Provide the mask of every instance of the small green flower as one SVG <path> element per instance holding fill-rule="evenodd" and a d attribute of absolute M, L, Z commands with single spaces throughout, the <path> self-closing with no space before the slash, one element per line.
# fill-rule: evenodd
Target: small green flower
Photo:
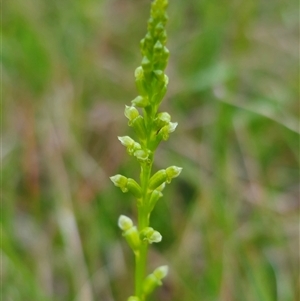
<path fill-rule="evenodd" d="M 160 139 L 167 140 L 168 140 L 169 136 L 170 133 L 174 132 L 178 124 L 177 122 L 169 122 L 167 125 L 163 126 L 159 132 L 158 138 L 159 137 Z"/>
<path fill-rule="evenodd" d="M 111 181 L 115 184 L 114 185 L 118 187 L 125 193 L 129 191 L 130 192 L 137 198 L 140 198 L 142 194 L 141 189 L 141 188 L 138 183 L 134 180 L 130 178 L 127 178 L 119 174 L 111 177 L 110 176 Z"/>
<path fill-rule="evenodd" d="M 161 198 L 163 196 L 162 192 L 158 190 L 159 186 L 157 189 L 152 191 L 149 201 L 149 212 L 151 212 L 154 208 L 159 198 Z"/>
<path fill-rule="evenodd" d="M 143 108 L 147 106 L 149 103 L 148 97 L 146 96 L 138 96 L 130 102 L 133 104 L 131 105 Z"/>
<path fill-rule="evenodd" d="M 145 227 L 140 233 L 140 237 L 141 241 L 146 242 L 150 243 L 148 244 L 156 243 L 160 242 L 162 239 L 162 237 L 160 233 L 152 228 L 153 227 Z"/>
<path fill-rule="evenodd" d="M 118 139 L 122 144 L 123 145 L 127 148 L 127 151 L 129 155 L 134 155 L 134 154 L 136 151 L 141 149 L 141 145 L 133 140 L 133 139 L 128 136 L 124 136 L 122 137 L 118 137 Z"/>
<path fill-rule="evenodd" d="M 158 188 L 160 186 L 165 183 L 170 183 L 172 179 L 178 177 L 182 170 L 183 169 L 181 167 L 173 166 L 170 167 L 169 167 L 165 170 L 160 170 L 153 175 L 150 179 L 149 184 L 149 189 L 153 190 Z"/>
<path fill-rule="evenodd" d="M 155 277 L 159 280 L 161 280 L 167 276 L 169 268 L 167 267 L 169 266 L 163 265 L 165 266 L 161 266 L 154 270 L 153 275 L 155 275 Z"/>
<path fill-rule="evenodd" d="M 145 139 L 147 138 L 147 133 L 144 121 L 144 118 L 141 116 L 139 116 L 133 120 L 131 126 L 134 128 L 135 132 L 140 140 L 142 142 L 140 143 L 145 143 Z"/>
<path fill-rule="evenodd" d="M 167 179 L 167 183 L 170 183 L 172 179 L 178 177 L 180 174 L 182 170 L 182 168 L 180 167 L 174 166 L 170 166 L 172 167 L 168 167 L 166 170 Z"/>
<path fill-rule="evenodd" d="M 150 151 L 148 150 L 137 150 L 136 152 L 135 150 L 134 156 L 141 162 L 149 161 L 148 160 L 150 154 Z"/>
<path fill-rule="evenodd" d="M 113 182 L 115 186 L 119 187 L 122 191 L 123 192 L 127 192 L 128 190 L 127 186 L 128 178 L 126 178 L 126 177 L 119 174 L 111 177 L 110 178 L 112 182 Z"/>
<path fill-rule="evenodd" d="M 128 244 L 134 252 L 136 252 L 140 249 L 139 248 L 141 241 L 139 235 L 139 233 L 136 226 L 134 226 L 132 221 L 129 217 L 122 215 L 119 218 L 118 222 L 118 226 L 119 226 L 122 231 L 123 229 L 123 235 L 127 241 Z"/>
<path fill-rule="evenodd" d="M 129 126 L 130 124 L 133 120 L 139 116 L 139 111 L 133 106 L 127 106 L 126 104 L 124 114 L 129 120 Z"/>
<path fill-rule="evenodd" d="M 149 184 L 149 189 L 153 190 L 158 188 L 161 185 L 166 182 L 167 178 L 166 170 L 162 169 L 164 170 L 160 170 L 153 175 L 150 179 Z"/>
<path fill-rule="evenodd" d="M 124 215 L 122 215 L 119 217 L 118 224 L 119 228 L 124 231 L 126 231 L 133 227 L 133 223 L 131 219 L 128 217 Z"/>
<path fill-rule="evenodd" d="M 146 277 L 143 284 L 143 291 L 145 295 L 147 295 L 151 293 L 155 288 L 162 285 L 162 281 L 161 280 L 167 276 L 168 272 L 168 267 L 166 266 L 162 266 L 154 270 L 154 272 Z"/>

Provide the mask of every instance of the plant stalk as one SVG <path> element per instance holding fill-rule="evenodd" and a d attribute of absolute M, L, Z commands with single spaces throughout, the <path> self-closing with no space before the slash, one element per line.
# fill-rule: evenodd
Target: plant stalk
<path fill-rule="evenodd" d="M 146 164 L 141 167 L 141 174 L 140 176 L 141 180 L 142 196 L 142 200 L 138 209 L 138 230 L 140 231 L 149 226 L 149 215 L 147 206 L 148 198 L 148 183 L 150 179 L 153 159 L 151 155 L 150 163 Z M 144 281 L 146 273 L 146 268 L 148 248 L 148 242 L 142 242 L 139 251 L 135 255 L 135 292 L 136 296 L 140 298 L 141 301 L 145 301 L 142 290 L 143 281 Z"/>

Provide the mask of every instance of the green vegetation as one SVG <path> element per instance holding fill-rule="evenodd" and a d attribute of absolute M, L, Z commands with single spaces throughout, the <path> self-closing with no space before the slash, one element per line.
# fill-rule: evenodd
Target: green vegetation
<path fill-rule="evenodd" d="M 152 2 L 147 34 L 141 41 L 141 48 L 142 60 L 141 65 L 135 71 L 135 80 L 139 95 L 131 101 L 132 105 L 125 108 L 125 115 L 129 120 L 128 125 L 135 130 L 139 143 L 128 136 L 118 137 L 121 143 L 126 147 L 128 154 L 135 157 L 140 166 L 140 185 L 133 179 L 119 174 L 111 177 L 112 182 L 124 192 L 129 192 L 136 198 L 138 211 L 138 225 L 134 226 L 133 221 L 128 217 L 121 214 L 118 224 L 135 256 L 135 296 L 129 297 L 128 301 L 145 301 L 148 295 L 158 286 L 162 285 L 162 279 L 168 274 L 168 266 L 159 267 L 146 277 L 147 269 L 147 257 L 149 244 L 161 242 L 162 238 L 161 234 L 150 226 L 150 220 L 151 214 L 157 202 L 163 195 L 162 191 L 166 184 L 181 173 L 182 167 L 172 166 L 158 171 L 152 175 L 152 168 L 156 150 L 161 141 L 168 140 L 169 136 L 177 127 L 177 123 L 171 122 L 171 116 L 166 112 L 159 112 L 159 107 L 167 91 L 168 77 L 164 72 L 169 58 L 169 51 L 166 47 L 167 34 L 165 28 L 167 20 L 166 8 L 168 4 L 167 0 L 156 0 Z M 142 109 L 143 117 L 139 112 L 138 108 Z"/>
<path fill-rule="evenodd" d="M 147 270 L 152 271 L 158 266 L 169 265 L 169 273 L 162 286 L 149 296 L 149 301 L 299 301 L 299 118 L 298 3 L 294 0 L 287 3 L 280 1 L 230 1 L 225 4 L 219 0 L 187 1 L 171 0 L 168 9 L 168 47 L 171 54 L 166 72 L 170 80 L 167 93 L 159 111 L 168 111 L 180 125 L 168 141 L 162 142 L 156 152 L 153 171 L 176 164 L 185 171 L 165 189 L 153 212 L 152 227 L 161 233 L 163 240 L 149 248 Z M 2 2 L 2 136 L 1 291 L 3 300 L 24 301 L 123 301 L 132 294 L 134 259 L 116 224 L 116 219 L 120 214 L 135 217 L 137 213 L 134 198 L 114 187 L 109 180 L 110 175 L 123 174 L 138 180 L 140 171 L 133 156 L 129 158 L 116 136 L 136 135 L 129 130 L 121 108 L 137 95 L 132 71 L 141 63 L 136 47 L 145 34 L 150 2 L 145 0 L 29 1 L 13 0 Z"/>

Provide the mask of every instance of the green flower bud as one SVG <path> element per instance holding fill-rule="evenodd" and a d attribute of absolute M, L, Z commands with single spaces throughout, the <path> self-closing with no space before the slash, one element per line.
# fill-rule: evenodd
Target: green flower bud
<path fill-rule="evenodd" d="M 161 266 L 154 270 L 153 274 L 157 279 L 161 280 L 167 276 L 168 272 L 168 266 L 164 265 L 166 266 Z"/>
<path fill-rule="evenodd" d="M 153 70 L 154 74 L 159 81 L 164 81 L 164 72 L 161 70 L 154 70 L 154 72 Z"/>
<path fill-rule="evenodd" d="M 147 242 L 151 244 L 153 243 L 157 243 L 161 241 L 162 239 L 162 237 L 160 233 L 152 228 L 153 227 L 146 227 L 141 231 L 140 236 L 141 241 Z"/>
<path fill-rule="evenodd" d="M 155 65 L 158 63 L 160 63 L 162 58 L 163 52 L 163 47 L 164 47 L 159 40 L 155 43 L 153 50 L 153 58 L 152 58 Z M 160 69 L 159 67 L 158 69 Z"/>
<path fill-rule="evenodd" d="M 161 83 L 159 87 L 157 87 L 158 91 L 158 92 L 155 93 L 153 97 L 153 101 L 152 102 L 158 105 L 160 104 L 162 100 L 166 93 L 167 89 L 166 85 Z"/>
<path fill-rule="evenodd" d="M 135 74 L 135 78 L 138 80 L 144 79 L 144 72 L 142 67 L 140 65 L 137 69 L 136 67 Z"/>
<path fill-rule="evenodd" d="M 147 23 L 148 25 L 147 30 L 148 28 L 148 32 L 151 32 L 154 27 L 155 23 L 154 21 L 156 21 L 151 17 L 150 17 Z"/>
<path fill-rule="evenodd" d="M 169 51 L 165 46 L 160 54 L 160 56 L 159 60 L 155 60 L 154 69 L 165 70 L 166 67 L 168 62 L 169 55 Z"/>
<path fill-rule="evenodd" d="M 153 38 L 150 32 L 147 32 L 145 36 L 145 40 L 150 46 L 153 42 Z"/>
<path fill-rule="evenodd" d="M 169 113 L 165 112 L 162 112 L 158 114 L 156 119 L 156 123 L 159 128 L 163 127 L 165 125 L 169 124 L 171 119 L 171 117 Z"/>
<path fill-rule="evenodd" d="M 145 81 L 143 68 L 140 65 L 135 71 L 135 81 L 138 92 L 143 96 L 147 96 L 148 95 L 146 82 Z"/>
<path fill-rule="evenodd" d="M 162 266 L 158 268 L 152 273 L 153 274 L 148 275 L 144 281 L 143 286 L 143 293 L 146 295 L 150 294 L 156 287 L 162 285 L 162 281 L 161 280 L 167 275 L 168 271 L 168 267 L 166 266 Z"/>
<path fill-rule="evenodd" d="M 140 44 L 140 48 L 142 56 L 145 57 L 151 57 L 151 52 L 153 45 L 153 40 L 152 36 L 150 32 L 148 32 L 145 37 L 141 40 Z M 147 70 L 146 72 L 148 72 Z"/>
<path fill-rule="evenodd" d="M 134 180 L 130 178 L 127 178 L 119 174 L 112 177 L 110 177 L 111 181 L 113 182 L 115 186 L 119 187 L 124 193 L 129 191 L 130 192 L 137 198 L 140 198 L 142 194 L 141 192 L 141 188 L 138 183 Z"/>
<path fill-rule="evenodd" d="M 140 149 L 141 147 L 139 143 L 135 141 L 131 138 L 128 136 L 118 136 L 118 139 L 121 143 L 123 145 L 127 148 L 137 150 L 135 149 Z"/>
<path fill-rule="evenodd" d="M 146 44 L 145 38 L 143 38 L 142 40 L 141 38 L 140 44 L 140 48 L 142 56 L 145 56 L 147 54 L 146 51 L 145 42 Z"/>
<path fill-rule="evenodd" d="M 140 162 L 144 162 L 148 160 L 150 152 L 149 150 L 137 150 L 134 154 L 134 155 Z"/>
<path fill-rule="evenodd" d="M 135 141 L 131 138 L 128 136 L 118 136 L 118 139 L 122 144 L 123 145 L 126 147 L 132 147 L 130 146 L 134 145 Z"/>
<path fill-rule="evenodd" d="M 176 128 L 178 124 L 177 122 L 173 123 L 174 122 L 169 122 L 169 124 L 165 125 L 159 132 L 160 139 L 161 137 L 163 140 L 167 140 L 169 138 L 169 134 L 175 131 Z"/>
<path fill-rule="evenodd" d="M 125 105 L 125 109 L 124 114 L 129 120 L 129 122 L 131 122 L 140 115 L 138 110 L 133 106 L 129 106 Z"/>
<path fill-rule="evenodd" d="M 145 278 L 143 285 L 143 293 L 146 295 L 148 295 L 153 292 L 155 288 L 162 285 L 162 282 L 156 278 L 152 273 Z"/>
<path fill-rule="evenodd" d="M 135 80 L 136 86 L 137 89 L 139 93 L 142 97 L 147 98 L 148 94 L 148 91 L 146 83 L 144 79 L 139 79 L 141 80 Z"/>
<path fill-rule="evenodd" d="M 128 178 L 127 184 L 127 188 L 129 192 L 131 192 L 133 196 L 137 198 L 141 198 L 142 194 L 141 188 L 139 184 L 133 179 L 132 178 Z"/>
<path fill-rule="evenodd" d="M 164 30 L 158 34 L 159 39 L 163 45 L 165 45 L 167 40 L 167 35 L 166 30 Z"/>
<path fill-rule="evenodd" d="M 164 47 L 158 39 L 154 46 L 154 52 L 157 53 L 161 53 L 163 51 L 163 47 Z"/>
<path fill-rule="evenodd" d="M 170 183 L 173 178 L 178 177 L 182 170 L 182 168 L 180 167 L 175 166 L 171 166 L 166 169 L 167 180 L 165 181 L 168 183 Z"/>
<path fill-rule="evenodd" d="M 150 178 L 148 187 L 150 188 L 148 189 L 154 190 L 165 182 L 166 182 L 167 178 L 167 175 L 165 170 L 160 170 L 157 172 Z"/>
<path fill-rule="evenodd" d="M 158 199 L 162 197 L 163 196 L 162 192 L 156 189 L 157 190 L 153 190 L 153 192 L 151 194 L 149 201 L 149 210 L 150 212 L 154 209 L 156 202 L 157 204 Z"/>
<path fill-rule="evenodd" d="M 149 60 L 147 56 L 144 56 L 141 63 L 143 70 L 148 73 L 152 71 L 152 64 L 150 60 Z"/>
<path fill-rule="evenodd" d="M 161 33 L 162 32 L 164 31 L 164 26 L 160 21 L 155 27 L 155 32 L 156 36 L 159 36 Z"/>
<path fill-rule="evenodd" d="M 133 155 L 135 151 L 141 149 L 141 145 L 133 140 L 133 139 L 128 136 L 124 136 L 122 137 L 118 137 L 118 139 L 127 149 L 128 154 Z"/>
<path fill-rule="evenodd" d="M 134 226 L 123 232 L 123 236 L 124 236 L 128 244 L 134 252 L 138 252 L 139 248 L 141 242 L 139 237 L 139 233 L 136 226 Z"/>
<path fill-rule="evenodd" d="M 143 108 L 147 106 L 149 104 L 148 97 L 146 96 L 138 96 L 130 102 L 133 104 L 131 105 Z"/>
<path fill-rule="evenodd" d="M 118 220 L 118 225 L 121 230 L 126 231 L 133 227 L 133 223 L 131 219 L 128 217 L 124 215 L 121 215 Z"/>
<path fill-rule="evenodd" d="M 116 175 L 111 177 L 110 178 L 112 182 L 113 182 L 115 186 L 119 187 L 122 191 L 123 192 L 127 192 L 128 190 L 127 186 L 128 178 L 126 178 L 126 177 L 119 174 Z"/>
<path fill-rule="evenodd" d="M 129 217 L 122 215 L 120 217 L 119 216 L 118 225 L 123 232 L 123 235 L 131 248 L 132 248 L 133 251 L 137 251 L 139 247 L 141 241 L 140 240 L 138 231 L 136 226 L 133 226 L 133 222 L 132 221 Z"/>
<path fill-rule="evenodd" d="M 142 140 L 146 139 L 146 129 L 144 121 L 144 119 L 141 115 L 134 119 L 131 125 L 134 129 L 136 133 L 140 140 Z"/>
<path fill-rule="evenodd" d="M 168 60 L 170 53 L 167 47 L 165 46 L 164 45 L 163 52 L 163 57 L 165 61 Z"/>

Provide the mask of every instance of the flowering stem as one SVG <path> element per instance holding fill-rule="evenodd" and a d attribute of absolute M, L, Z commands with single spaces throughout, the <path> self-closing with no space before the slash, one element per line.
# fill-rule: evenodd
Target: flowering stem
<path fill-rule="evenodd" d="M 150 163 L 141 166 L 141 172 L 140 179 L 141 177 L 142 198 L 141 202 L 138 206 L 138 230 L 141 231 L 145 228 L 149 226 L 149 214 L 147 206 L 148 200 L 148 192 L 147 194 L 148 187 L 148 183 L 150 179 L 152 166 L 152 158 L 149 158 Z M 135 253 L 135 292 L 136 296 L 140 298 L 141 301 L 145 301 L 142 295 L 142 287 L 146 272 L 146 268 L 148 248 L 148 242 L 143 242 L 140 246 L 139 251 Z"/>
<path fill-rule="evenodd" d="M 149 226 L 150 214 L 159 198 L 163 196 L 162 189 L 180 174 L 182 167 L 172 166 L 158 171 L 152 175 L 153 160 L 155 151 L 161 141 L 169 139 L 169 134 L 175 130 L 177 123 L 171 121 L 171 116 L 166 112 L 158 112 L 159 106 L 167 90 L 168 78 L 164 71 L 168 63 L 169 52 L 165 45 L 167 36 L 165 29 L 167 19 L 166 10 L 169 0 L 154 0 L 151 5 L 151 14 L 148 24 L 148 31 L 145 38 L 141 40 L 141 51 L 143 58 L 140 66 L 135 71 L 135 80 L 139 95 L 131 101 L 132 106 L 125 106 L 125 116 L 129 119 L 128 123 L 135 131 L 138 142 L 128 136 L 118 137 L 119 141 L 126 147 L 128 154 L 136 158 L 141 167 L 140 178 L 140 184 L 133 179 L 122 175 L 116 175 L 111 178 L 112 182 L 124 192 L 129 192 L 137 199 L 138 217 L 138 223 L 136 227 L 130 218 L 123 215 L 119 217 L 118 224 L 135 256 L 135 295 L 129 297 L 126 301 L 146 301 L 146 297 L 153 292 L 156 287 L 162 285 L 162 279 L 168 274 L 168 266 L 159 267 L 146 276 L 147 255 L 149 244 L 161 242 L 162 238 L 160 233 Z"/>
<path fill-rule="evenodd" d="M 144 301 L 144 297 L 142 295 L 142 288 L 143 282 L 145 278 L 146 266 L 148 248 L 148 244 L 143 244 L 140 248 L 139 252 L 136 254 L 135 261 L 136 266 L 135 269 L 135 295 L 140 298 L 139 299 L 140 301 Z"/>

